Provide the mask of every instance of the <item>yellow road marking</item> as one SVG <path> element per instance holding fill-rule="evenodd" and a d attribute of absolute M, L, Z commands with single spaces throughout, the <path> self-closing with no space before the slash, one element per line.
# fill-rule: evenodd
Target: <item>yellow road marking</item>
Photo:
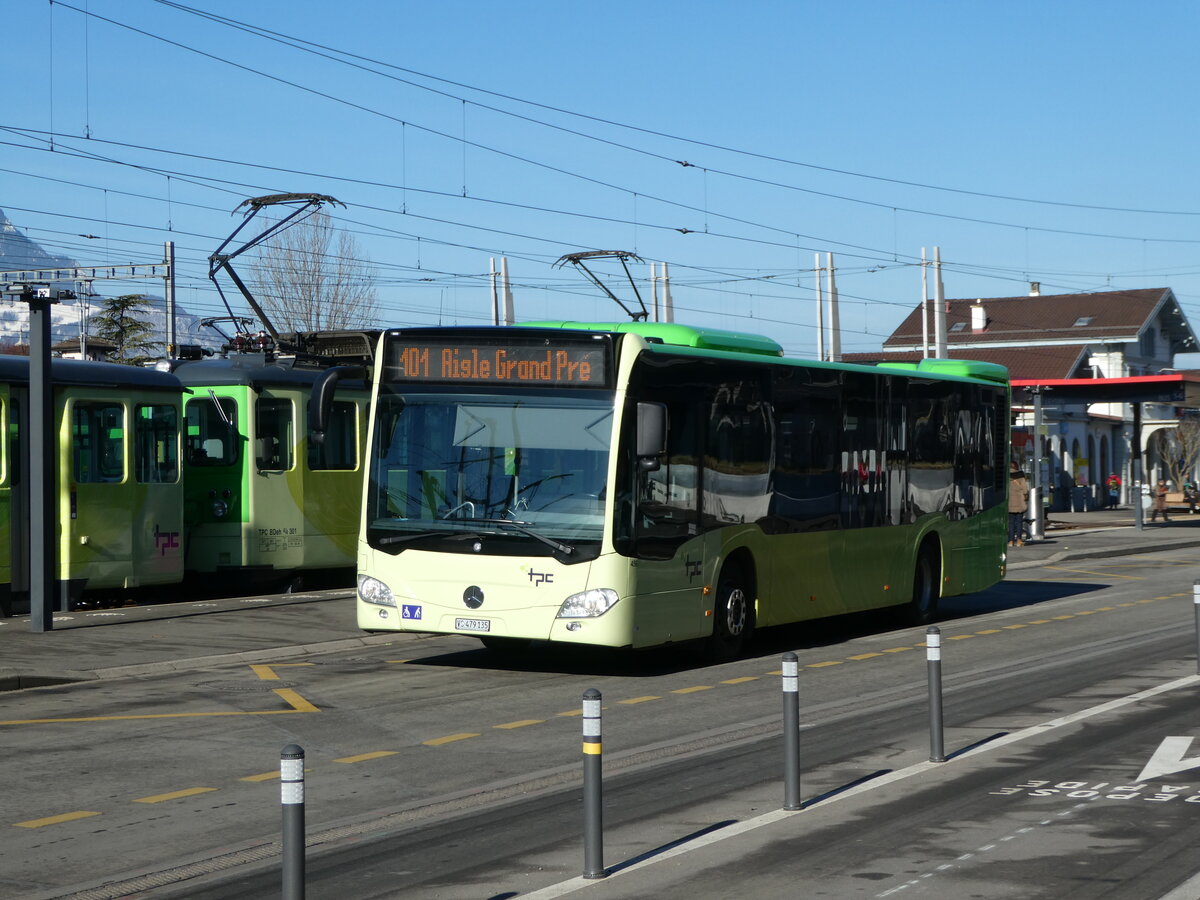
<path fill-rule="evenodd" d="M 1073 614 L 1065 614 L 1067 615 L 1062 615 L 1051 617 L 1055 620 L 1067 620 L 1076 616 Z"/>
<path fill-rule="evenodd" d="M 197 787 L 188 789 L 140 798 L 136 798 L 133 802 L 150 804 L 163 802 L 215 791 L 218 789 L 207 787 Z"/>
<path fill-rule="evenodd" d="M 809 664 L 804 667 L 810 667 L 815 668 L 833 666 L 843 664 L 843 660 L 834 660 Z"/>
<path fill-rule="evenodd" d="M 723 680 L 719 683 L 730 685 L 734 685 L 759 680 L 758 676 L 743 676 L 725 680 Z"/>
<path fill-rule="evenodd" d="M 662 699 L 660 696 L 649 695 L 617 701 L 620 705 L 632 705 Z"/>
<path fill-rule="evenodd" d="M 275 668 L 286 667 L 298 667 L 313 666 L 316 664 L 309 662 L 296 662 L 294 663 L 277 663 L 269 665 L 259 664 L 253 664 L 249 666 L 254 673 L 262 680 L 279 680 L 279 675 L 273 671 Z"/>
<path fill-rule="evenodd" d="M 712 686 L 706 685 L 699 685 L 695 686 L 672 690 L 671 693 L 680 694 L 688 694 L 712 689 Z"/>
<path fill-rule="evenodd" d="M 0 726 L 7 725 L 55 724 L 135 720 L 245 716 L 263 716 L 285 714 L 320 712 L 320 710 L 292 689 L 283 688 L 272 691 L 293 708 L 283 710 L 170 713 L 140 714 L 105 716 L 71 717 L 13 720 L 0 720 Z"/>
<path fill-rule="evenodd" d="M 459 733 L 422 742 L 425 746 L 439 746 L 467 739 L 479 737 L 480 733 Z"/>
<path fill-rule="evenodd" d="M 1158 600 L 1162 600 L 1171 599 L 1171 598 L 1170 594 L 1166 596 L 1160 596 L 1152 599 Z"/>
<path fill-rule="evenodd" d="M 976 632 L 975 634 L 979 635 L 983 635 L 999 633 L 1002 631 L 999 629 L 987 629 Z"/>
<path fill-rule="evenodd" d="M 1025 624 L 1011 624 L 1009 625 L 1003 626 L 1003 629 L 1009 629 L 1007 630 L 1018 629 L 1023 628 L 1028 626 Z"/>
<path fill-rule="evenodd" d="M 1122 575 L 1111 572 L 1100 572 L 1066 567 L 1050 566 L 1045 566 L 1044 568 L 1061 571 L 1072 572 L 1099 577 L 1110 577 L 1121 578 L 1131 580 L 1143 580 L 1143 576 L 1138 576 Z"/>
<path fill-rule="evenodd" d="M 241 778 L 238 780 L 247 782 L 258 783 L 278 779 L 281 777 L 281 772 L 277 769 L 276 771 L 247 776 Z"/>
<path fill-rule="evenodd" d="M 948 636 L 947 640 L 959 640 L 970 639 L 974 637 L 974 634 L 964 634 L 958 635 Z"/>
<path fill-rule="evenodd" d="M 319 709 L 299 695 L 296 691 L 286 688 L 283 688 L 274 690 L 274 692 L 293 707 L 294 711 L 301 712 L 319 712 Z"/>
<path fill-rule="evenodd" d="M 412 661 L 412 659 L 397 659 L 393 660 L 385 660 L 386 663 L 393 664 L 403 664 L 408 663 Z"/>
<path fill-rule="evenodd" d="M 1153 602 L 1157 598 L 1148 598 L 1135 601 L 1138 604 L 1145 604 Z"/>
<path fill-rule="evenodd" d="M 521 720 L 493 726 L 492 728 L 510 730 L 538 724 L 543 724 L 545 720 Z"/>
<path fill-rule="evenodd" d="M 1133 602 L 1123 602 L 1118 604 L 1119 607 L 1131 607 L 1137 604 Z"/>
<path fill-rule="evenodd" d="M 1098 610 L 1081 610 L 1075 614 L 1081 616 L 1095 614 Z"/>
<path fill-rule="evenodd" d="M 93 811 L 77 811 L 44 818 L 15 823 L 13 826 L 33 829 L 77 820 L 103 814 L 102 813 Z"/>
<path fill-rule="evenodd" d="M 772 670 L 764 674 L 770 676 L 781 676 L 784 672 L 780 669 L 778 670 Z"/>
<path fill-rule="evenodd" d="M 1049 619 L 1041 619 L 1039 620 L 1032 620 L 1029 624 L 1037 625 L 1044 624 L 1049 624 L 1053 621 Z"/>
<path fill-rule="evenodd" d="M 869 652 L 868 653 L 853 655 L 846 658 L 850 660 L 858 661 L 872 658 L 882 656 L 882 653 L 876 652 Z"/>
<path fill-rule="evenodd" d="M 1097 611 L 1114 611 L 1117 607 L 1108 606 L 1104 607 L 1097 608 Z"/>
<path fill-rule="evenodd" d="M 556 716 L 563 717 L 578 717 L 582 715 L 582 709 L 576 709 L 562 712 L 556 714 Z"/>
<path fill-rule="evenodd" d="M 393 755 L 397 755 L 399 751 L 375 751 L 346 757 L 333 759 L 334 763 L 351 764 L 381 758 Z"/>
<path fill-rule="evenodd" d="M 904 647 L 897 647 L 885 649 L 883 652 L 886 653 L 897 653 L 906 651 L 910 651 L 914 649 L 913 647 L 906 646 Z"/>

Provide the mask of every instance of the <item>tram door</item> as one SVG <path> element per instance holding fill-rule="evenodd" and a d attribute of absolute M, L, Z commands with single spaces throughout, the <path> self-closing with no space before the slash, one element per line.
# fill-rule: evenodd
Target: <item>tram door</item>
<path fill-rule="evenodd" d="M 10 532 L 1 538 L 3 551 L 8 553 L 9 579 L 12 593 L 23 593 L 29 591 L 29 521 L 30 515 L 28 482 L 23 473 L 28 470 L 28 443 L 21 439 L 25 428 L 23 418 L 27 403 L 28 391 L 0 384 L 0 397 L 3 401 L 3 412 L 0 416 L 0 425 L 4 430 L 2 438 L 4 445 L 4 471 L 0 489 L 7 497 L 9 507 L 3 521 Z"/>

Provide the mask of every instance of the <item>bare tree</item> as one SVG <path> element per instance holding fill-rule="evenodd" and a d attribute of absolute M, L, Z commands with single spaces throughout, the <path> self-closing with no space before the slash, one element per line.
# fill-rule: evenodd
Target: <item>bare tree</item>
<path fill-rule="evenodd" d="M 1191 480 L 1192 474 L 1200 457 L 1200 416 L 1193 415 L 1181 418 L 1177 427 L 1155 431 L 1151 438 L 1154 448 L 1168 471 L 1171 481 L 1177 490 L 1181 490 L 1185 482 Z"/>
<path fill-rule="evenodd" d="M 278 331 L 319 331 L 373 326 L 379 316 L 374 275 L 369 261 L 360 250 L 353 236 L 333 226 L 328 213 L 318 210 L 300 222 L 282 231 L 262 248 L 252 269 L 256 297 Z"/>

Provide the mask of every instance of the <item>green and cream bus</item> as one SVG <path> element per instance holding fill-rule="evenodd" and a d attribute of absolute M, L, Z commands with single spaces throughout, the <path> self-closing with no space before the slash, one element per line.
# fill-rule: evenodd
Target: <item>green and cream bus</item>
<path fill-rule="evenodd" d="M 644 322 L 591 324 L 560 322 L 501 328 L 397 329 L 383 333 L 376 360 L 358 561 L 358 624 L 363 630 L 471 634 L 497 650 L 544 642 L 638 648 L 705 638 L 721 658 L 738 653 L 755 628 L 885 607 L 907 607 L 916 623 L 932 619 L 940 597 L 977 591 L 999 581 L 1004 574 L 1009 410 L 1006 369 L 957 359 L 869 366 L 787 359 L 776 342 L 756 335 Z"/>

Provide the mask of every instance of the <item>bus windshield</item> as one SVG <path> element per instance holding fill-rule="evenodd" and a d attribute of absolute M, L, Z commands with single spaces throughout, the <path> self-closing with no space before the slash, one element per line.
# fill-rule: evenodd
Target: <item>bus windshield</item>
<path fill-rule="evenodd" d="M 613 418 L 613 395 L 592 393 L 580 396 L 567 392 L 529 396 L 392 391 L 382 388 L 376 409 L 376 428 L 366 512 L 368 539 L 373 546 L 401 549 L 421 545 L 423 538 L 439 539 L 437 549 L 472 549 L 463 535 L 500 535 L 508 545 L 518 541 L 524 550 L 599 541 L 603 533 L 605 487 Z"/>

